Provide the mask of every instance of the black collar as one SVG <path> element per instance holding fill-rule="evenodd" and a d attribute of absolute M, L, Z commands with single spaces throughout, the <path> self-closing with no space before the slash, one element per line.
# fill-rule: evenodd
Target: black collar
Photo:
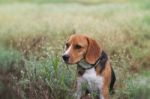
<path fill-rule="evenodd" d="M 96 67 L 98 64 L 103 68 L 100 70 L 103 70 L 105 66 L 105 64 L 108 59 L 107 55 L 103 50 L 100 56 L 96 62 L 94 63 L 96 64 L 90 64 L 85 61 L 86 60 L 82 60 L 78 63 L 78 67 L 79 66 L 84 69 L 87 70 L 87 69 L 96 68 Z"/>

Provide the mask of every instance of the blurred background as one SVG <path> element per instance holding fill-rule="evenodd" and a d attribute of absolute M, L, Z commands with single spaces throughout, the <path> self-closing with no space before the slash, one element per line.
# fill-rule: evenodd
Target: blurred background
<path fill-rule="evenodd" d="M 150 99 L 150 0 L 0 0 L 0 99 L 73 99 L 75 76 L 76 66 L 66 66 L 62 61 L 61 56 L 63 52 L 65 42 L 70 35 L 75 31 L 77 33 L 87 35 L 97 40 L 103 47 L 110 57 L 111 63 L 116 73 L 117 81 L 115 84 L 115 94 L 110 96 L 113 99 Z"/>

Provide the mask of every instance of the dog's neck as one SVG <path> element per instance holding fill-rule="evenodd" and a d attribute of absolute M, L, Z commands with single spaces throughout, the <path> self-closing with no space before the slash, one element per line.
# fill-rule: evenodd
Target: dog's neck
<path fill-rule="evenodd" d="M 100 57 L 96 62 L 95 64 L 90 64 L 84 60 L 84 59 L 79 62 L 78 65 L 79 66 L 84 69 L 87 70 L 87 69 L 96 68 L 97 65 L 101 62 Z"/>
<path fill-rule="evenodd" d="M 99 63 L 101 67 L 104 68 L 106 63 L 108 59 L 107 55 L 103 50 L 100 56 L 96 62 L 94 63 L 96 64 L 89 64 L 88 61 L 87 63 L 85 59 L 80 60 L 80 62 L 78 62 L 78 66 L 86 70 L 87 69 L 96 68 L 96 67 Z"/>
<path fill-rule="evenodd" d="M 95 67 L 93 65 L 88 63 L 83 59 L 84 60 L 81 60 L 78 64 L 79 66 L 85 69 L 89 69 Z"/>

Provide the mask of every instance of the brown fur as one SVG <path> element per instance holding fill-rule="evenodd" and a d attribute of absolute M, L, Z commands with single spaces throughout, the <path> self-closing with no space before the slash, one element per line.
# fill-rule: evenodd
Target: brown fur
<path fill-rule="evenodd" d="M 96 42 L 95 40 L 88 38 L 87 37 L 88 42 L 88 46 L 87 51 L 85 58 L 88 63 L 90 64 L 94 64 L 99 57 L 99 56 L 101 52 L 101 50 L 99 46 Z"/>
<path fill-rule="evenodd" d="M 101 75 L 104 77 L 104 83 L 102 91 L 102 93 L 105 98 L 105 99 L 109 99 L 109 87 L 111 80 L 111 67 L 109 63 L 107 61 L 106 66 Z"/>
<path fill-rule="evenodd" d="M 67 49 L 66 47 L 66 51 L 71 45 L 72 47 L 69 53 L 70 58 L 68 63 L 71 64 L 77 63 L 79 61 L 83 58 L 84 58 L 84 56 L 86 52 L 88 45 L 87 37 L 86 36 L 76 35 L 72 35 L 68 40 L 66 43 L 68 45 L 69 45 Z M 76 49 L 75 47 L 76 45 L 80 45 L 81 47 L 81 49 Z M 81 52 L 80 54 L 78 53 Z"/>

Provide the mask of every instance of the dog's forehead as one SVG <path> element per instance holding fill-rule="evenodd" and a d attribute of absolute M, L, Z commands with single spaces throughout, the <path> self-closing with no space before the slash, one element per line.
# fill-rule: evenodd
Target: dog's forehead
<path fill-rule="evenodd" d="M 87 41 L 86 36 L 82 35 L 73 35 L 69 37 L 68 42 L 71 43 L 75 43 L 73 44 L 78 43 L 87 43 Z"/>

